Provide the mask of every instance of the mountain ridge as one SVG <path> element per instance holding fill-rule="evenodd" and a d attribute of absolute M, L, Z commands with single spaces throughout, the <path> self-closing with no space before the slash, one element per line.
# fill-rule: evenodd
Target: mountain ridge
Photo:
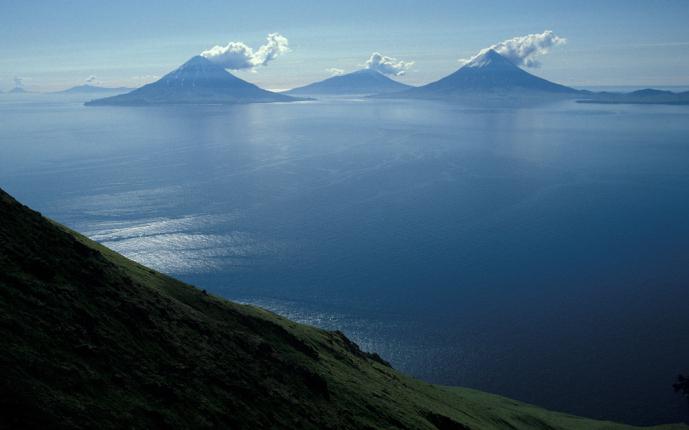
<path fill-rule="evenodd" d="M 689 91 L 681 92 L 676 92 L 648 88 L 640 90 L 634 91 L 627 93 L 603 92 L 595 93 L 589 93 L 585 98 L 576 101 L 579 103 L 602 104 L 645 104 L 649 105 L 653 104 L 660 105 L 689 105 Z"/>

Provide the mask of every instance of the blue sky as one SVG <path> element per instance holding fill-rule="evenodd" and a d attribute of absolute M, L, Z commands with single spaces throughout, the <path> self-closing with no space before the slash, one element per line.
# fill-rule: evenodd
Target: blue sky
<path fill-rule="evenodd" d="M 435 80 L 457 69 L 458 59 L 469 57 L 480 49 L 508 38 L 550 30 L 567 39 L 567 44 L 553 48 L 549 54 L 540 58 L 543 66 L 529 71 L 548 79 L 574 86 L 619 85 L 665 86 L 689 84 L 689 0 L 575 2 L 571 1 L 436 1 L 388 0 L 231 2 L 227 1 L 190 2 L 186 1 L 58 1 L 52 2 L 0 0 L 0 90 L 12 88 L 14 77 L 21 77 L 26 88 L 47 91 L 79 84 L 93 74 L 104 86 L 140 85 L 166 73 L 205 49 L 233 41 L 241 41 L 252 47 L 261 45 L 269 33 L 278 32 L 288 38 L 291 51 L 255 71 L 235 72 L 238 76 L 267 88 L 285 89 L 328 77 L 327 68 L 339 68 L 348 71 L 359 68 L 374 51 L 416 64 L 400 80 L 414 85 Z"/>

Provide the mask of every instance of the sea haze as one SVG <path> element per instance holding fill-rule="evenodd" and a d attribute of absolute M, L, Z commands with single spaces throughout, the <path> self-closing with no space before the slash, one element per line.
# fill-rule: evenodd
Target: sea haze
<path fill-rule="evenodd" d="M 689 362 L 689 264 L 689 106 L 584 105 L 568 102 L 520 109 L 479 108 L 425 101 L 361 100 L 240 105 L 135 108 L 85 107 L 74 99 L 4 96 L 0 102 L 0 185 L 22 202 L 136 260 L 227 298 L 260 305 L 295 319 L 345 332 L 366 349 L 377 351 L 399 369 L 434 383 L 474 387 L 571 413 L 641 424 L 683 420 L 686 404 L 671 391 L 674 378 Z"/>

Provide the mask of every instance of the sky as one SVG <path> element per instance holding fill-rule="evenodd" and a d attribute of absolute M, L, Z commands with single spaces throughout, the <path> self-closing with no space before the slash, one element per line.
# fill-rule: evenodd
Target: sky
<path fill-rule="evenodd" d="M 30 91 L 54 91 L 89 82 L 104 86 L 138 86 L 152 81 L 181 65 L 192 56 L 239 41 L 253 51 L 252 66 L 232 73 L 267 89 L 284 90 L 329 77 L 334 72 L 348 72 L 365 67 L 374 51 L 402 63 L 405 72 L 393 77 L 413 86 L 434 81 L 458 69 L 462 60 L 489 46 L 511 38 L 549 30 L 567 42 L 552 47 L 546 55 L 538 56 L 540 66 L 527 71 L 562 84 L 580 87 L 609 86 L 689 86 L 689 0 L 517 1 L 418 1 L 414 0 L 282 1 L 109 1 L 66 1 L 0 0 L 0 90 L 7 91 L 19 83 Z M 275 32 L 288 43 L 264 64 L 266 51 L 257 52 Z"/>

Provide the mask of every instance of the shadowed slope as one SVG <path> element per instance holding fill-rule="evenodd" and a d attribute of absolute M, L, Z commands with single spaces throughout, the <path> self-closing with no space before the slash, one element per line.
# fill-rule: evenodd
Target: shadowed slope
<path fill-rule="evenodd" d="M 472 390 L 434 386 L 411 379 L 391 369 L 378 355 L 365 353 L 339 332 L 329 332 L 291 322 L 266 311 L 225 301 L 133 262 L 28 209 L 0 190 L 0 410 L 0 428 L 101 428 L 364 429 L 623 429 L 631 427 L 573 417 Z"/>

